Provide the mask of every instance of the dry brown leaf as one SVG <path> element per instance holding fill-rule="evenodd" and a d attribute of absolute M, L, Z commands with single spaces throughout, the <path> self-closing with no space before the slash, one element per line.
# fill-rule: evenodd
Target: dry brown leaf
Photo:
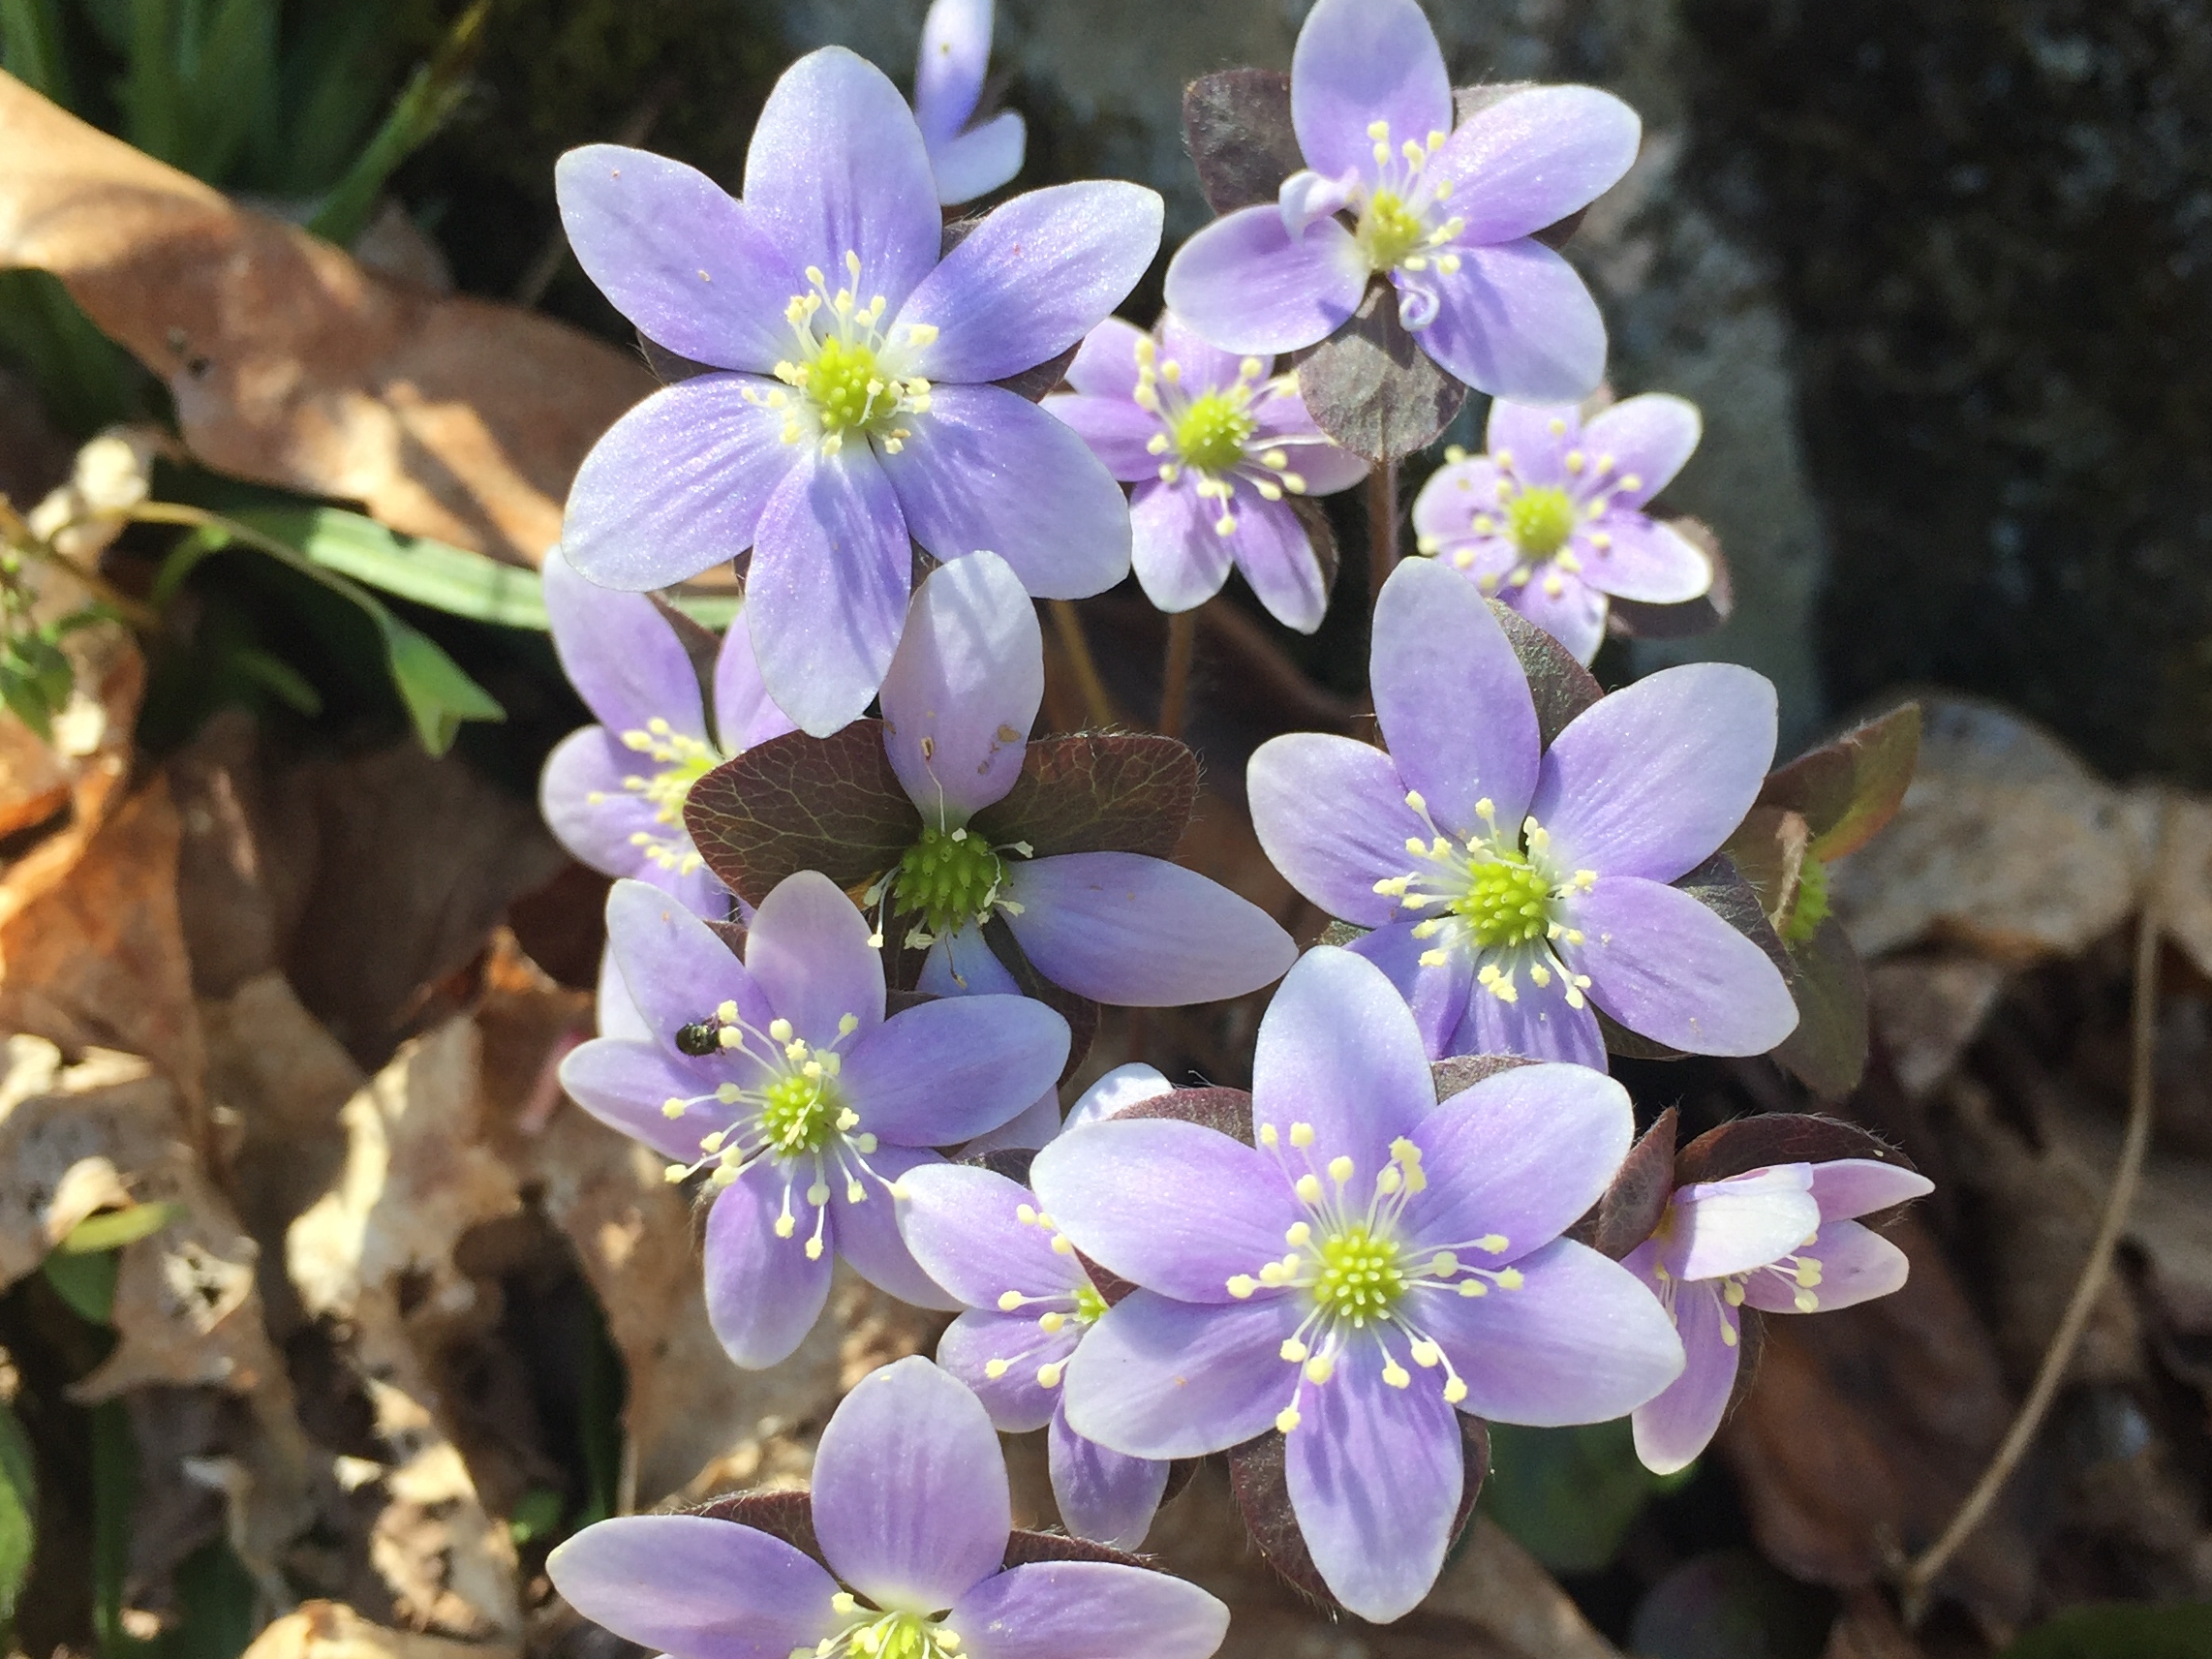
<path fill-rule="evenodd" d="M 210 188 L 74 118 L 13 78 L 0 76 L 0 265 L 43 268 L 60 277 L 88 315 L 170 386 L 185 443 L 203 463 L 235 476 L 360 503 L 390 526 L 533 564 L 558 537 L 562 500 L 577 464 L 599 434 L 655 384 L 634 357 L 551 320 L 478 299 L 440 296 L 370 274 L 346 253 L 295 228 L 243 209 Z"/>
<path fill-rule="evenodd" d="M 1874 965 L 1867 972 L 1872 1022 L 1888 1049 L 1903 1088 L 1916 1099 L 1923 1097 L 1951 1073 L 1995 1005 L 2010 973 L 2004 966 L 1974 955 L 1908 956 Z"/>
<path fill-rule="evenodd" d="M 310 1601 L 265 1627 L 247 1649 L 243 1659 L 514 1659 L 519 1650 L 514 1644 L 471 1644 L 376 1625 L 343 1604 L 326 1601 Z"/>

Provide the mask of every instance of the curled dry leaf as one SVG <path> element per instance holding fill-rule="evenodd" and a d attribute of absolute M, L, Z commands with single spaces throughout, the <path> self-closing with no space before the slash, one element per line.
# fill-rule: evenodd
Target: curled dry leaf
<path fill-rule="evenodd" d="M 10 158 L 0 188 L 0 266 L 44 268 L 60 278 L 91 319 L 169 385 L 185 444 L 200 460 L 220 471 L 319 495 L 356 500 L 391 527 L 532 564 L 558 538 L 562 500 L 575 468 L 598 436 L 655 384 L 633 357 L 548 319 L 476 299 L 439 296 L 367 273 L 350 255 L 295 228 L 246 210 L 210 188 L 74 118 L 12 77 L 0 77 L 0 151 Z"/>

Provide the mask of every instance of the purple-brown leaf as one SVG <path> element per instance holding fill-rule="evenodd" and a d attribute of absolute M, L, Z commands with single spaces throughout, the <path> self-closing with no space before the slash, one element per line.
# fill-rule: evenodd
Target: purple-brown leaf
<path fill-rule="evenodd" d="M 1020 776 L 1006 797 L 976 814 L 973 826 L 997 845 L 1025 842 L 1034 857 L 1106 850 L 1171 856 L 1188 822 L 1198 788 L 1197 761 L 1189 749 L 1173 739 L 1150 734 L 1087 733 L 1042 739 L 1029 744 Z"/>
<path fill-rule="evenodd" d="M 1841 923 L 1833 916 L 1825 918 L 1807 942 L 1789 947 L 1796 970 L 1790 986 L 1799 1011 L 1799 1024 L 1774 1052 L 1772 1057 L 1822 1099 L 1840 1099 L 1854 1091 L 1863 1074 L 1869 1043 L 1868 997 L 1864 969 Z"/>
<path fill-rule="evenodd" d="M 1292 124 L 1289 76 L 1280 72 L 1241 67 L 1201 77 L 1187 84 L 1182 105 L 1184 135 L 1206 200 L 1217 215 L 1276 200 L 1282 181 L 1306 166 Z"/>
<path fill-rule="evenodd" d="M 1674 1160 L 1674 1186 L 1722 1180 L 1757 1169 L 1800 1162 L 1823 1162 L 1849 1158 L 1876 1160 L 1909 1171 L 1915 1167 L 1909 1159 L 1862 1127 L 1835 1119 L 1808 1114 L 1762 1114 L 1729 1121 L 1702 1135 L 1681 1150 Z"/>
<path fill-rule="evenodd" d="M 684 814 L 686 828 L 710 870 L 749 903 L 758 906 L 778 882 L 800 870 L 816 870 L 848 888 L 893 866 L 921 834 L 922 821 L 887 759 L 880 721 L 857 721 L 823 740 L 794 732 L 766 741 L 710 772 L 692 786 Z"/>
<path fill-rule="evenodd" d="M 1341 445 L 1374 463 L 1396 460 L 1425 447 L 1444 430 L 1463 403 L 1467 387 L 1433 362 L 1399 323 L 1397 292 L 1388 283 L 1371 282 L 1357 312 L 1329 338 L 1295 354 L 1301 396 L 1318 425 Z"/>
<path fill-rule="evenodd" d="M 1796 810 L 1806 818 L 1813 832 L 1811 851 L 1826 862 L 1839 858 L 1862 845 L 1892 817 L 1911 781 L 1918 757 L 1921 722 L 1920 705 L 1909 702 L 1797 758 L 1768 775 L 1760 803 Z"/>
<path fill-rule="evenodd" d="M 1674 1186 L 1677 1112 L 1671 1106 L 1635 1144 L 1596 1207 L 1568 1235 L 1619 1261 L 1644 1243 L 1657 1227 Z"/>
<path fill-rule="evenodd" d="M 1590 672 L 1555 637 L 1502 602 L 1491 599 L 1490 605 L 1514 648 L 1527 679 L 1535 707 L 1542 745 L 1548 748 L 1570 722 L 1602 698 L 1605 690 Z"/>

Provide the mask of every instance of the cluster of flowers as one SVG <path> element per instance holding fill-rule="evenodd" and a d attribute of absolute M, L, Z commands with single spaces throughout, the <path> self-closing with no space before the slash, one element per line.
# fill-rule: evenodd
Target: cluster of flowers
<path fill-rule="evenodd" d="M 1812 1312 L 1895 1289 L 1905 1258 L 1855 1219 L 1928 1189 L 1871 1141 L 1757 1162 L 1635 1138 L 1629 1094 L 1606 1073 L 1608 1025 L 1677 1052 L 1755 1056 L 1788 1039 L 1799 1017 L 1780 939 L 1710 901 L 1715 855 L 1767 797 L 1777 725 L 1768 683 L 1728 664 L 1674 667 L 1606 697 L 1586 676 L 1612 596 L 1673 603 L 1711 580 L 1705 555 L 1644 510 L 1697 443 L 1696 411 L 1658 396 L 1582 415 L 1604 368 L 1604 328 L 1579 278 L 1536 233 L 1585 207 L 1634 158 L 1637 119 L 1613 97 L 1575 86 L 1513 92 L 1458 122 L 1440 52 L 1414 0 L 1320 0 L 1302 31 L 1288 91 L 1304 169 L 1187 242 L 1168 268 L 1169 312 L 1149 335 L 1111 318 L 1157 249 L 1161 202 L 1132 184 L 1038 189 L 947 230 L 938 210 L 1019 169 L 1019 117 L 972 125 L 990 39 L 988 0 L 939 0 L 927 31 L 915 111 L 862 59 L 828 47 L 790 68 L 762 109 L 739 200 L 663 158 L 599 145 L 563 158 L 559 200 L 583 266 L 665 358 L 696 365 L 615 426 L 579 475 L 545 589 L 564 666 L 596 716 L 547 764 L 544 811 L 571 850 L 614 876 L 598 1036 L 564 1064 L 569 1095 L 713 1194 L 704 1266 L 713 1327 L 739 1366 L 782 1363 L 821 1313 L 836 1259 L 913 1305 L 959 1311 L 937 1351 L 862 1382 L 823 1432 L 809 1516 L 751 1510 L 603 1521 L 555 1552 L 554 1581 L 591 1617 L 683 1659 L 731 1652 L 923 1659 L 1212 1653 L 1227 1614 L 1211 1597 L 1132 1562 L 1178 1459 L 1268 1448 L 1306 1569 L 1346 1609 L 1387 1621 L 1428 1593 L 1481 1477 L 1461 1418 L 1560 1426 L 1630 1415 L 1652 1468 L 1683 1467 L 1712 1436 L 1735 1385 L 1742 1307 Z M 1446 465 L 1414 508 L 1422 545 L 1376 596 L 1370 672 L 1379 746 L 1319 733 L 1275 738 L 1250 760 L 1248 801 L 1266 853 L 1350 940 L 1306 951 L 1253 905 L 1170 861 L 1196 782 L 1181 744 L 1129 733 L 1031 739 L 1045 682 L 1034 599 L 1093 595 L 1129 572 L 1167 610 L 1203 603 L 1236 568 L 1287 626 L 1317 627 L 1327 588 L 1297 497 L 1350 487 L 1370 464 L 1328 437 L 1275 361 L 1342 328 L 1380 285 L 1436 364 L 1492 396 L 1489 455 Z M 1059 1093 L 1099 1005 L 1173 1006 L 1243 996 L 1280 979 L 1258 1033 L 1252 1091 L 1180 1090 L 1141 1065 L 1109 1073 L 1061 1119 Z M 1047 1429 L 1061 1553 L 1014 1536 L 993 1432 Z M 716 648 L 646 592 L 739 559 L 746 608 Z"/>

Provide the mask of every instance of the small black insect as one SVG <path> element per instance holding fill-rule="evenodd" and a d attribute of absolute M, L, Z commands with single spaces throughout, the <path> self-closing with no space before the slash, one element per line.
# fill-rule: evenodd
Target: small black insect
<path fill-rule="evenodd" d="M 681 1053 L 694 1058 L 707 1056 L 718 1052 L 720 1045 L 720 1023 L 711 1017 L 682 1026 L 676 1034 L 676 1045 Z"/>

